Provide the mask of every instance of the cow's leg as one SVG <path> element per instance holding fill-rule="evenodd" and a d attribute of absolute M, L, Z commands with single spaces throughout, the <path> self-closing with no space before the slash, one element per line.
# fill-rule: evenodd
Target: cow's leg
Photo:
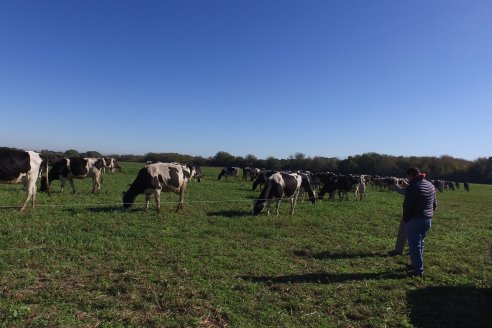
<path fill-rule="evenodd" d="M 26 208 L 29 201 L 32 200 L 32 205 L 33 209 L 35 207 L 36 197 L 36 182 L 38 173 L 27 173 L 29 174 L 25 177 L 24 184 L 26 188 L 27 194 L 27 195 L 26 199 L 22 206 L 19 210 L 22 211 Z"/>
<path fill-rule="evenodd" d="M 157 213 L 160 213 L 160 191 L 162 190 L 158 189 L 155 189 L 154 192 L 155 199 L 156 205 L 156 209 Z"/>
<path fill-rule="evenodd" d="M 60 178 L 60 184 L 61 186 L 60 193 L 63 193 L 64 191 L 65 180 Z"/>
<path fill-rule="evenodd" d="M 92 178 L 93 180 L 93 188 L 92 193 L 94 194 L 99 193 L 101 180 L 101 176 L 100 173 L 95 173 Z"/>
<path fill-rule="evenodd" d="M 146 194 L 145 197 L 146 195 L 146 199 L 145 212 L 147 213 L 149 206 L 151 194 Z"/>
<path fill-rule="evenodd" d="M 291 213 L 289 214 L 293 215 L 297 200 L 299 194 L 297 192 L 291 199 Z"/>
<path fill-rule="evenodd" d="M 177 207 L 176 212 L 180 212 L 178 211 L 183 210 L 184 204 L 184 193 L 185 189 L 186 188 L 182 187 L 179 192 L 179 202 Z"/>
<path fill-rule="evenodd" d="M 278 217 L 279 215 L 279 210 L 281 199 L 279 199 L 281 198 L 277 199 L 276 208 L 276 213 Z"/>
<path fill-rule="evenodd" d="M 270 200 L 265 201 L 267 202 L 267 215 L 270 215 L 270 209 L 271 203 L 272 201 Z"/>
<path fill-rule="evenodd" d="M 74 183 L 73 178 L 69 178 L 69 182 L 72 188 L 72 193 L 75 194 L 76 192 Z"/>
<path fill-rule="evenodd" d="M 19 211 L 23 211 L 27 206 L 28 202 L 31 200 L 32 196 L 32 195 L 28 190 L 27 197 L 21 208 L 19 208 Z"/>

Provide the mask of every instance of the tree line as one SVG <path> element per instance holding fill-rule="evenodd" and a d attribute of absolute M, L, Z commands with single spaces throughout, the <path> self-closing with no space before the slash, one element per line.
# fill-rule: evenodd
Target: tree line
<path fill-rule="evenodd" d="M 476 159 L 474 162 L 445 155 L 439 157 L 395 156 L 373 153 L 365 153 L 361 155 L 350 156 L 344 159 L 318 156 L 308 157 L 301 153 L 294 154 L 285 159 L 279 159 L 271 156 L 264 159 L 260 159 L 251 154 L 244 157 L 236 156 L 224 151 L 219 151 L 212 157 L 193 156 L 176 153 L 157 153 L 151 152 L 144 155 L 122 154 L 111 154 L 104 157 L 113 157 L 122 162 L 172 162 L 193 163 L 203 166 L 214 166 L 218 167 L 231 166 L 244 167 L 248 166 L 278 170 L 306 170 L 314 172 L 320 172 L 329 171 L 344 174 L 366 174 L 384 176 L 396 176 L 403 177 L 408 167 L 415 166 L 426 172 L 431 179 L 441 179 L 455 181 L 492 184 L 492 157 Z M 94 151 L 80 152 L 73 149 L 63 152 L 58 152 L 47 150 L 40 151 L 53 159 L 65 157 L 103 157 L 101 153 Z"/>

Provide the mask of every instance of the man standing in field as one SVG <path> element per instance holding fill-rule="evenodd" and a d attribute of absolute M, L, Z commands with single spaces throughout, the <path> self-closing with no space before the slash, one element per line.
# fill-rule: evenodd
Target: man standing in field
<path fill-rule="evenodd" d="M 424 240 L 427 233 L 431 226 L 432 220 L 437 204 L 435 189 L 432 183 L 425 179 L 425 174 L 420 173 L 419 168 L 412 167 L 407 170 L 407 176 L 409 180 L 409 185 L 405 191 L 405 196 L 403 204 L 403 219 L 405 223 L 411 261 L 413 268 L 411 275 L 421 277 L 424 275 L 423 259 L 424 247 Z"/>

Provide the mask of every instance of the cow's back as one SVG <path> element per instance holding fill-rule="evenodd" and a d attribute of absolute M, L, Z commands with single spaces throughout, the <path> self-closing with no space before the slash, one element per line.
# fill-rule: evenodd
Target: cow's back
<path fill-rule="evenodd" d="M 75 157 L 69 159 L 69 169 L 71 173 L 74 177 L 80 177 L 85 176 L 88 174 L 87 163 L 87 159 L 83 158 L 75 158 Z"/>
<path fill-rule="evenodd" d="M 30 170 L 30 157 L 28 152 L 4 147 L 0 147 L 0 181 L 11 181 L 17 179 L 21 173 L 28 173 Z"/>
<path fill-rule="evenodd" d="M 147 171 L 151 177 L 157 177 L 159 182 L 165 186 L 170 186 L 174 188 L 180 188 L 185 182 L 185 178 L 183 173 L 183 169 L 181 165 L 172 163 L 154 163 L 146 166 Z"/>

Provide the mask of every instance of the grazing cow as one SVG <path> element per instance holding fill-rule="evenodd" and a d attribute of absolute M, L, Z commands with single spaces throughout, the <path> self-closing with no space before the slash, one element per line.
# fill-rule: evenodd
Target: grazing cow
<path fill-rule="evenodd" d="M 118 161 L 114 158 L 103 158 L 104 164 L 102 168 L 102 173 L 103 175 L 106 171 L 106 169 L 108 170 L 110 174 L 114 174 L 117 168 L 118 169 L 121 171 L 121 167 L 119 165 Z"/>
<path fill-rule="evenodd" d="M 0 147 L 0 183 L 23 183 L 27 193 L 27 198 L 19 210 L 24 210 L 27 206 L 28 202 L 32 199 L 32 207 L 35 208 L 37 187 L 36 186 L 36 182 L 42 171 L 47 172 L 48 168 L 48 160 L 44 155 L 31 151 L 26 151 L 4 147 Z"/>
<path fill-rule="evenodd" d="M 291 209 L 290 214 L 293 214 L 296 203 L 301 187 L 307 192 L 312 203 L 316 203 L 316 198 L 306 175 L 297 173 L 273 173 L 268 179 L 264 188 L 259 197 L 254 204 L 253 215 L 257 215 L 261 213 L 267 203 L 268 214 L 270 214 L 270 208 L 271 202 L 276 201 L 276 210 L 278 216 L 279 214 L 279 208 L 281 199 L 289 198 L 291 202 Z"/>
<path fill-rule="evenodd" d="M 470 187 L 468 182 L 464 182 L 463 187 L 464 185 L 464 190 L 468 192 L 470 191 Z"/>
<path fill-rule="evenodd" d="M 219 180 L 224 176 L 226 179 L 227 180 L 229 176 L 233 176 L 234 177 L 234 181 L 236 181 L 238 177 L 240 168 L 236 167 L 224 167 L 220 173 L 218 177 L 218 181 Z"/>
<path fill-rule="evenodd" d="M 153 193 L 156 204 L 156 212 L 160 213 L 160 195 L 161 191 L 179 193 L 179 202 L 176 211 L 177 212 L 183 209 L 184 193 L 190 177 L 190 172 L 185 166 L 174 163 L 155 163 L 147 165 L 139 171 L 137 176 L 133 183 L 129 187 L 128 191 L 123 193 L 123 209 L 128 212 L 136 200 L 137 195 L 141 194 L 145 194 L 146 198 L 146 205 L 145 210 L 147 213 L 149 206 L 150 198 Z"/>
<path fill-rule="evenodd" d="M 324 184 L 321 190 L 318 198 L 322 199 L 327 192 L 329 195 L 329 199 L 334 199 L 335 195 L 335 191 L 339 190 L 338 191 L 339 198 L 340 200 L 344 199 L 348 200 L 348 192 L 354 190 L 354 186 L 359 183 L 358 178 L 348 175 L 341 175 L 337 176 L 333 174 L 328 174 L 326 175 L 321 175 L 320 178 Z"/>
<path fill-rule="evenodd" d="M 72 157 L 62 159 L 54 163 L 48 174 L 48 179 L 42 181 L 41 187 L 41 191 L 48 190 L 53 180 L 60 180 L 61 184 L 61 192 L 63 192 L 65 183 L 68 180 L 72 188 L 73 195 L 76 193 L 73 179 L 84 179 L 91 176 L 93 184 L 92 193 L 96 194 L 100 191 L 101 177 L 101 171 L 104 165 L 103 159 L 97 158 L 82 158 Z"/>

